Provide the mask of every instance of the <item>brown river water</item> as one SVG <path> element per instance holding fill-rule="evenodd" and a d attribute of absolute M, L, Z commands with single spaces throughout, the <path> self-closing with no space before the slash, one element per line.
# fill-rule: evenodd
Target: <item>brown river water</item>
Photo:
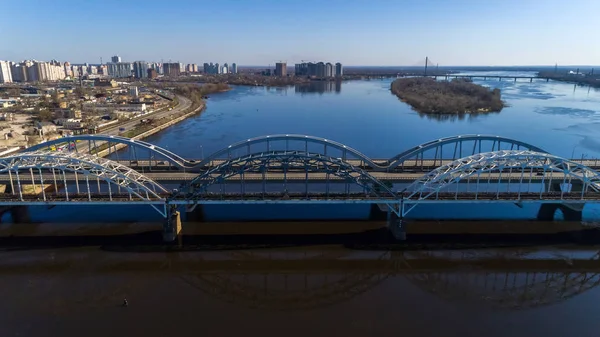
<path fill-rule="evenodd" d="M 110 239 L 92 245 L 90 237 L 156 229 L 153 224 L 126 224 L 106 226 L 39 225 L 0 225 L 0 236 L 4 237 L 0 252 L 0 336 L 287 336 L 578 336 L 599 336 L 600 325 L 597 310 L 600 299 L 600 246 L 568 240 L 542 239 L 530 244 L 495 245 L 493 240 L 479 246 L 424 246 L 372 244 L 355 238 L 352 233 L 379 228 L 381 223 L 333 223 L 205 224 L 187 227 L 187 235 L 200 234 L 209 235 L 189 240 L 183 237 L 181 249 L 166 251 L 135 238 L 128 244 Z M 496 223 L 477 227 L 479 231 L 516 233 L 567 232 L 577 228 L 579 224 Z M 413 237 L 430 232 L 473 230 L 474 224 L 430 223 L 408 231 Z M 232 234 L 252 234 L 253 245 L 228 244 L 234 241 Z M 79 235 L 65 245 L 53 244 L 54 237 Z M 11 241 L 14 236 L 46 237 L 41 241 Z M 304 234 L 309 230 L 319 234 L 311 237 L 284 236 L 288 234 Z M 276 231 L 279 236 L 259 236 Z M 287 242 L 278 246 L 267 242 Z M 129 302 L 127 307 L 122 306 L 124 298 Z M 291 245 L 294 239 L 302 244 Z"/>

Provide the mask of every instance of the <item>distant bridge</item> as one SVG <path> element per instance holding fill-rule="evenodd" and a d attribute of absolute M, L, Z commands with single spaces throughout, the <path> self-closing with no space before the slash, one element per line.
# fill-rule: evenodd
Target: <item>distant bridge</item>
<path fill-rule="evenodd" d="M 525 80 L 529 80 L 529 82 L 533 82 L 535 80 L 544 80 L 549 83 L 550 77 L 538 76 L 518 76 L 496 75 L 471 75 L 449 74 L 443 75 L 425 75 L 429 77 L 436 79 L 443 79 L 447 80 L 452 79 L 471 79 L 469 80 L 478 79 L 483 79 L 484 81 L 490 79 L 497 79 L 498 81 L 507 80 L 512 80 L 515 82 L 519 79 Z"/>
<path fill-rule="evenodd" d="M 197 162 L 188 160 L 151 144 L 117 137 L 88 135 L 55 140 L 0 159 L 0 181 L 7 182 L 6 191 L 0 199 L 0 205 L 63 204 L 106 204 L 113 205 L 139 203 L 151 205 L 171 223 L 177 205 L 188 205 L 190 210 L 200 204 L 281 203 L 303 204 L 322 203 L 371 203 L 388 209 L 393 219 L 402 219 L 421 203 L 513 203 L 518 205 L 530 202 L 542 204 L 539 218 L 552 218 L 556 209 L 561 209 L 568 220 L 580 219 L 584 203 L 600 203 L 600 173 L 582 163 L 554 156 L 535 146 L 519 141 L 496 136 L 472 135 L 443 138 L 417 146 L 384 161 L 375 161 L 355 149 L 328 139 L 301 135 L 276 135 L 253 138 L 229 146 Z M 101 150 L 116 153 L 118 143 L 130 146 L 129 153 L 149 152 L 148 163 L 160 159 L 185 172 L 142 172 L 120 163 L 94 155 Z M 158 182 L 158 175 L 187 175 L 176 190 Z M 430 172 L 406 172 L 399 168 L 423 166 L 424 160 L 433 161 Z M 78 151 L 76 144 L 85 139 L 90 147 L 87 151 Z M 72 143 L 62 151 L 48 151 L 52 146 Z M 104 141 L 104 148 L 95 147 L 95 140 Z M 392 183 L 404 183 L 396 187 Z"/>

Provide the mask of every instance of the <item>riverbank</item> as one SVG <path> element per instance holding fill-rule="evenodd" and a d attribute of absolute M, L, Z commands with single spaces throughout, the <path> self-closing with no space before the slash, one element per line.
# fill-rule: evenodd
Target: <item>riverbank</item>
<path fill-rule="evenodd" d="M 451 81 L 436 81 L 435 79 L 422 77 L 413 77 L 411 78 L 401 78 L 392 82 L 391 87 L 391 92 L 396 95 L 399 99 L 408 104 L 415 110 L 421 113 L 432 114 L 461 114 L 478 113 L 499 112 L 506 106 L 501 99 L 501 94 L 500 89 L 492 89 L 460 79 L 455 79 Z"/>
<path fill-rule="evenodd" d="M 148 124 L 140 123 L 137 126 L 122 134 L 122 136 L 137 140 L 141 140 L 162 131 L 167 128 L 195 115 L 202 112 L 206 106 L 205 98 L 207 95 L 227 91 L 231 89 L 227 84 L 208 84 L 200 86 L 190 85 L 185 84 L 177 86 L 174 90 L 175 94 L 185 97 L 191 101 L 190 107 L 178 113 L 168 115 L 155 120 Z M 113 152 L 107 149 L 107 144 L 102 144 L 93 152 L 97 155 L 103 157 Z M 116 150 L 120 150 L 128 146 L 124 144 L 116 144 Z"/>
<path fill-rule="evenodd" d="M 552 80 L 569 83 L 572 83 L 580 85 L 585 85 L 590 86 L 596 88 L 600 88 L 600 75 L 588 74 L 573 74 L 567 73 L 545 72 L 539 72 L 538 77 L 544 78 L 548 78 Z"/>

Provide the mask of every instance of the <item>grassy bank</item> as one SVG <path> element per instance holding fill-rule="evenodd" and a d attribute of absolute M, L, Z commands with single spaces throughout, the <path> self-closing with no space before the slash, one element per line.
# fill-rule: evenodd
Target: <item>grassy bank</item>
<path fill-rule="evenodd" d="M 458 114 L 473 113 L 500 112 L 505 105 L 501 98 L 501 93 L 499 89 L 491 89 L 461 79 L 457 79 L 450 81 L 437 81 L 431 78 L 417 77 L 411 78 L 400 78 L 391 83 L 391 91 L 404 102 L 408 104 L 415 110 L 422 113 L 433 114 Z"/>

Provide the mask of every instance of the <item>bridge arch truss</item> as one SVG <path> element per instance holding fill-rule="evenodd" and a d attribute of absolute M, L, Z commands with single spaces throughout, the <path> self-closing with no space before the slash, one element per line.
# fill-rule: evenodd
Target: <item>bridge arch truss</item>
<path fill-rule="evenodd" d="M 243 199 L 264 199 L 274 194 L 267 189 L 267 184 L 271 182 L 269 172 L 277 172 L 284 177 L 281 181 L 277 181 L 278 191 L 274 193 L 285 199 L 293 195 L 301 199 L 311 199 L 311 193 L 309 189 L 309 173 L 320 173 L 325 184 L 324 199 L 341 198 L 347 199 L 357 195 L 363 198 L 375 198 L 379 200 L 387 200 L 394 201 L 398 198 L 389 185 L 383 183 L 361 168 L 354 166 L 340 158 L 329 157 L 323 154 L 300 151 L 273 151 L 254 153 L 231 159 L 211 168 L 194 179 L 189 184 L 182 186 L 182 192 L 187 200 L 220 199 L 227 198 L 224 185 L 228 179 L 237 178 L 239 182 L 239 190 L 235 192 Z M 344 192 L 330 191 L 330 183 L 344 183 Z M 296 181 L 304 188 L 302 191 L 288 191 Z M 247 183 L 245 179 L 249 175 L 256 175 L 261 179 L 253 179 L 252 183 Z M 359 187 L 360 191 L 352 192 L 351 186 Z M 210 191 L 218 186 L 218 192 Z"/>
<path fill-rule="evenodd" d="M 438 168 L 424 175 L 405 188 L 401 193 L 404 204 L 402 214 L 404 216 L 420 203 L 431 201 L 454 201 L 458 200 L 483 201 L 503 201 L 520 202 L 528 200 L 579 203 L 585 202 L 587 193 L 600 193 L 600 173 L 582 164 L 548 154 L 526 150 L 504 150 L 494 152 L 482 153 L 459 159 Z"/>
<path fill-rule="evenodd" d="M 405 164 L 411 164 L 411 167 L 432 168 L 432 169 L 461 158 L 475 155 L 479 153 L 493 152 L 505 150 L 528 150 L 543 153 L 548 152 L 538 147 L 525 142 L 509 138 L 492 135 L 459 135 L 457 136 L 447 137 L 434 140 L 421 144 L 398 154 L 381 165 L 388 171 L 400 170 L 404 172 Z"/>
<path fill-rule="evenodd" d="M 168 192 L 163 186 L 153 181 L 142 174 L 124 165 L 93 155 L 75 152 L 62 152 L 32 151 L 34 152 L 18 153 L 8 157 L 0 158 L 0 174 L 8 179 L 9 183 L 7 187 L 8 191 L 0 196 L 16 202 L 55 204 L 63 202 L 75 203 L 82 202 L 90 203 L 111 204 L 122 202 L 136 202 L 150 205 L 165 217 L 164 197 Z"/>
<path fill-rule="evenodd" d="M 111 157 L 115 160 L 128 162 L 130 167 L 134 165 L 142 170 L 146 169 L 151 170 L 153 165 L 161 162 L 179 168 L 184 169 L 193 167 L 195 163 L 184 158 L 168 150 L 144 141 L 113 135 L 91 135 L 87 134 L 60 138 L 52 140 L 27 148 L 24 152 L 34 152 L 42 150 L 61 152 L 80 152 Z M 126 146 L 129 150 L 125 153 L 119 150 L 124 149 Z"/>

